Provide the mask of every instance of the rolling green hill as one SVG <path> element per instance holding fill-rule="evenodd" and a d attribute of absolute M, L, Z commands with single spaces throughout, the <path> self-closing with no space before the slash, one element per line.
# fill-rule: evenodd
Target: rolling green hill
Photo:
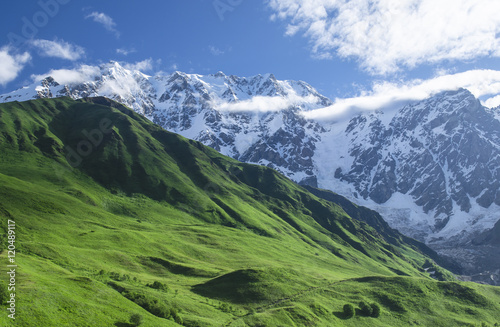
<path fill-rule="evenodd" d="M 315 195 L 268 168 L 236 162 L 201 144 L 163 130 L 127 108 L 104 98 L 91 98 L 77 101 L 62 98 L 0 104 L 0 208 L 2 241 L 1 266 L 2 326 L 136 326 L 128 321 L 133 314 L 141 315 L 143 326 L 479 326 L 493 326 L 500 321 L 500 288 L 454 281 L 451 273 L 433 264 L 439 257 L 424 245 L 391 230 L 370 211 L 320 191 Z M 8 318 L 6 286 L 8 282 L 8 222 L 15 221 L 16 242 L 15 320 Z M 354 305 L 354 317 L 346 316 L 343 307 L 348 303 Z M 424 268 L 431 268 L 442 281 L 432 279 Z"/>

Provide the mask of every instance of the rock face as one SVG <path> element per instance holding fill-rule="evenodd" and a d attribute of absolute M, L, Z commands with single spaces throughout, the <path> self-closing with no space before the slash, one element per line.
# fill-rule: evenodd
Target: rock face
<path fill-rule="evenodd" d="M 486 231 L 479 236 L 475 238 L 472 242 L 474 245 L 485 245 L 498 246 L 500 249 L 500 220 L 499 220 L 492 229 Z"/>
<path fill-rule="evenodd" d="M 464 276 L 462 276 L 462 280 L 472 281 L 500 286 L 500 256 L 498 255 L 500 252 L 500 219 L 493 228 L 477 234 L 476 236 L 471 238 L 455 239 L 454 244 L 448 244 L 444 243 L 438 244 L 437 248 L 439 252 L 450 257 L 459 258 L 462 268 Z"/>
<path fill-rule="evenodd" d="M 465 226 L 462 221 L 456 221 L 457 212 L 470 213 L 473 208 L 489 208 L 493 205 L 500 205 L 500 123 L 469 91 L 463 90 L 444 92 L 424 101 L 406 106 L 399 110 L 388 123 L 383 124 L 381 115 L 358 116 L 351 120 L 345 131 L 345 135 L 351 142 L 347 152 L 354 162 L 346 169 L 338 168 L 335 173 L 335 177 L 352 185 L 362 198 L 370 200 L 378 204 L 384 204 L 395 194 L 407 195 L 427 214 L 434 218 L 429 227 L 432 232 L 439 232 L 447 228 L 459 233 Z"/>
<path fill-rule="evenodd" d="M 166 129 L 202 142 L 224 154 L 240 160 L 272 167 L 299 183 L 332 190 L 358 203 L 379 211 L 392 227 L 437 247 L 460 244 L 457 239 L 471 241 L 485 231 L 491 229 L 500 218 L 497 214 L 500 204 L 500 109 L 486 109 L 469 91 L 462 89 L 437 94 L 425 100 L 408 104 L 397 109 L 368 112 L 346 119 L 332 122 L 305 118 L 308 112 L 329 106 L 333 103 L 306 83 L 298 81 L 279 81 L 271 74 L 248 77 L 227 76 L 221 72 L 204 76 L 179 72 L 150 76 L 126 69 L 115 61 L 98 67 L 85 66 L 76 71 L 74 80 L 61 82 L 50 76 L 30 86 L 0 96 L 0 102 L 29 100 L 35 98 L 66 96 L 77 98 L 92 96 L 104 96 L 125 104 Z"/>

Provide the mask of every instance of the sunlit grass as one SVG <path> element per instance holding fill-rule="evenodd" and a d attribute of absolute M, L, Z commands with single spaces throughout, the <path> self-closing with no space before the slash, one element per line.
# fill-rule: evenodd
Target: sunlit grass
<path fill-rule="evenodd" d="M 390 237 L 364 223 L 350 218 L 340 205 L 320 199 L 270 169 L 239 163 L 197 143 L 162 130 L 131 111 L 116 104 L 114 108 L 89 102 L 58 99 L 0 105 L 0 213 L 6 233 L 6 219 L 16 220 L 17 310 L 15 326 L 127 326 L 131 315 L 137 313 L 144 317 L 144 326 L 174 326 L 181 321 L 186 326 L 304 326 L 473 326 L 487 323 L 491 326 L 500 320 L 500 292 L 498 288 L 467 283 L 437 282 L 421 269 L 428 258 L 401 238 L 388 244 Z M 112 132 L 103 133 L 103 140 L 74 168 L 67 163 L 65 145 L 75 149 L 85 136 L 81 132 L 94 130 L 104 118 L 113 122 Z M 356 315 L 349 320 L 342 315 L 342 307 L 348 302 L 357 307 L 360 301 L 380 304 L 382 314 L 377 318 Z M 8 326 L 11 322 L 3 309 L 0 324 Z M 7 255 L 4 245 L 1 256 L 4 263 Z M 164 289 L 152 288 L 153 284 L 166 285 Z M 0 269 L 5 279 L 6 263 Z M 359 215 L 368 214 L 359 208 Z"/>

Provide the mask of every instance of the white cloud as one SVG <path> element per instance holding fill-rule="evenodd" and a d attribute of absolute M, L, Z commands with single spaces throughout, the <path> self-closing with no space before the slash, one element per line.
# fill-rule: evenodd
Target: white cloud
<path fill-rule="evenodd" d="M 428 80 L 414 80 L 407 82 L 394 83 L 386 82 L 375 83 L 370 92 L 362 92 L 359 96 L 350 98 L 340 99 L 335 99 L 334 104 L 328 107 L 303 113 L 307 118 L 314 119 L 329 119 L 338 120 L 351 117 L 361 112 L 380 109 L 395 108 L 411 101 L 415 101 L 424 99 L 443 91 L 452 90 L 463 88 L 467 89 L 477 98 L 481 97 L 488 98 L 482 103 L 488 107 L 500 104 L 500 71 L 490 70 L 471 70 L 465 72 L 438 76 Z"/>
<path fill-rule="evenodd" d="M 149 71 L 153 69 L 153 60 L 150 58 L 139 62 L 133 63 L 122 63 L 123 67 L 129 70 L 135 71 L 139 71 L 143 72 L 145 71 Z"/>
<path fill-rule="evenodd" d="M 32 75 L 31 78 L 35 81 L 40 81 L 49 76 L 51 76 L 60 84 L 76 84 L 91 81 L 100 74 L 100 68 L 95 66 L 81 65 L 80 67 L 73 69 L 64 69 L 52 70 L 44 74 L 36 75 Z"/>
<path fill-rule="evenodd" d="M 126 77 L 119 80 L 106 80 L 101 87 L 100 93 L 112 97 L 118 95 L 123 98 L 127 98 L 130 93 L 135 94 L 133 93 L 140 92 L 141 89 L 139 85 L 136 80 L 129 76 Z"/>
<path fill-rule="evenodd" d="M 329 58 L 335 55 L 342 58 L 357 57 L 362 68 L 373 74 L 384 74 L 393 73 L 404 67 L 411 68 L 421 64 L 435 63 L 447 60 L 467 60 L 485 56 L 500 57 L 500 42 L 497 36 L 500 32 L 500 2 L 496 0 L 367 0 L 269 0 L 269 6 L 276 12 L 271 18 L 289 21 L 285 34 L 292 36 L 302 31 L 304 36 L 310 40 L 313 55 L 320 58 Z"/>
<path fill-rule="evenodd" d="M 85 18 L 87 19 L 92 17 L 93 21 L 99 23 L 103 25 L 105 29 L 114 34 L 118 39 L 120 35 L 120 33 L 116 28 L 116 24 L 111 17 L 103 13 L 96 12 L 92 12 L 92 13 L 88 15 Z"/>
<path fill-rule="evenodd" d="M 40 55 L 50 57 L 54 57 L 73 61 L 81 58 L 85 53 L 84 49 L 82 47 L 75 45 L 62 41 L 53 41 L 39 39 L 31 41 L 32 45 L 39 49 Z"/>
<path fill-rule="evenodd" d="M 128 49 L 124 48 L 118 48 L 120 49 L 116 49 L 116 53 L 119 54 L 123 54 L 121 55 L 127 56 L 128 54 L 137 52 L 135 48 Z"/>
<path fill-rule="evenodd" d="M 87 82 L 94 81 L 96 77 L 101 76 L 101 67 L 109 67 L 109 64 L 102 66 L 80 65 L 72 69 L 55 69 L 43 74 L 31 75 L 32 80 L 36 82 L 40 81 L 49 76 L 53 77 L 55 81 L 61 84 L 77 84 Z M 119 65 L 126 69 L 134 71 L 136 70 L 141 71 L 147 71 L 152 69 L 155 62 L 151 59 L 147 59 L 139 62 L 133 63 L 120 62 Z M 123 92 L 119 90 L 120 85 L 111 80 L 105 82 L 103 87 L 111 93 L 112 90 L 119 94 L 123 94 Z M 128 75 L 122 79 L 128 81 L 124 86 L 128 89 L 137 88 L 137 83 L 134 79 L 133 75 Z M 156 61 L 157 64 L 160 61 Z"/>
<path fill-rule="evenodd" d="M 278 111 L 289 108 L 291 106 L 306 104 L 312 104 L 316 103 L 318 99 L 312 95 L 305 97 L 301 97 L 293 94 L 286 97 L 277 96 L 273 97 L 269 96 L 255 96 L 247 100 L 228 103 L 228 102 L 219 103 L 214 104 L 214 107 L 218 110 L 222 111 L 241 112 L 269 112 Z"/>
<path fill-rule="evenodd" d="M 209 50 L 212 55 L 217 56 L 221 55 L 225 53 L 224 51 L 216 47 L 211 45 L 210 47 L 209 45 Z"/>
<path fill-rule="evenodd" d="M 483 105 L 489 108 L 494 108 L 500 106 L 500 95 L 499 95 L 489 98 L 483 102 Z"/>
<path fill-rule="evenodd" d="M 9 47 L 2 47 L 0 50 L 0 84 L 4 86 L 8 83 L 16 78 L 25 65 L 31 58 L 30 54 L 26 52 L 19 54 L 12 54 L 10 53 L 12 49 Z"/>
<path fill-rule="evenodd" d="M 100 93 L 113 99 L 117 94 L 124 99 L 128 98 L 130 94 L 134 94 L 142 92 L 141 86 L 138 81 L 133 75 L 128 74 L 118 79 L 106 79 L 100 88 Z"/>

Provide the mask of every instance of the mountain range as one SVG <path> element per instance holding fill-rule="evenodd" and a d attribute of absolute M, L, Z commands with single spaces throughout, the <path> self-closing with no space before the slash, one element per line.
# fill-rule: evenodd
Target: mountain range
<path fill-rule="evenodd" d="M 426 99 L 391 108 L 362 112 L 349 117 L 325 119 L 314 118 L 314 112 L 331 106 L 333 102 L 305 82 L 277 80 L 273 74 L 259 75 L 247 78 L 224 74 L 200 75 L 177 72 L 152 76 L 125 68 L 115 61 L 97 67 L 85 66 L 70 73 L 56 72 L 22 89 L 0 96 L 2 102 L 67 96 L 76 99 L 92 96 L 104 96 L 126 105 L 165 129 L 201 142 L 226 155 L 243 162 L 253 163 L 273 168 L 299 184 L 331 190 L 357 203 L 378 211 L 390 225 L 407 235 L 423 241 L 441 253 L 461 260 L 468 275 L 486 271 L 495 279 L 499 276 L 490 273 L 499 268 L 498 263 L 480 259 L 495 246 L 490 234 L 498 230 L 493 228 L 499 219 L 500 193 L 500 109 L 486 108 L 467 90 L 461 89 L 438 93 Z M 464 251 L 469 254 L 464 262 Z"/>
<path fill-rule="evenodd" d="M 457 281 L 451 273 L 436 263 L 447 264 L 433 250 L 391 228 L 376 211 L 360 206 L 333 192 L 298 185 L 271 168 L 238 162 L 198 142 L 167 131 L 121 104 L 103 97 L 88 97 L 77 100 L 64 97 L 0 104 L 0 217 L 10 223 L 0 225 L 0 256 L 15 266 L 14 288 L 6 293 L 6 273 L 14 267 L 0 266 L 0 306 L 4 312 L 14 307 L 8 302 L 15 298 L 15 325 L 26 326 L 330 326 L 391 326 L 412 325 L 439 326 L 493 325 L 500 320 L 500 296 L 497 287 Z M 1 326 L 12 325 L 12 320 L 4 313 L 0 318 Z M 16 255 L 8 257 L 7 245 L 16 247 Z M 485 242 L 498 242 L 494 235 L 486 235 Z"/>

